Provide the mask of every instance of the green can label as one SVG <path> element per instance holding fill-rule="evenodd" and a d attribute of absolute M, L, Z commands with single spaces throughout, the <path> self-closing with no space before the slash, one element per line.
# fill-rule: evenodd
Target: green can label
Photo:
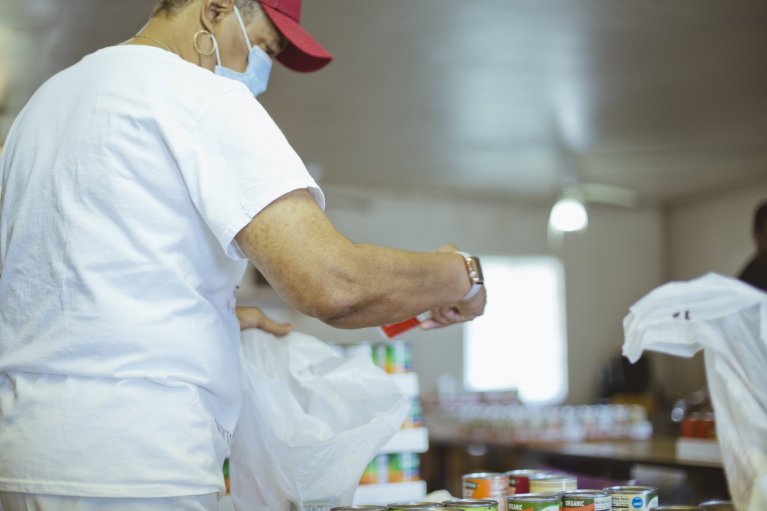
<path fill-rule="evenodd" d="M 611 511 L 612 507 L 612 499 L 607 493 L 598 491 L 581 490 L 572 492 L 565 493 L 562 497 L 562 511 Z"/>
<path fill-rule="evenodd" d="M 560 511 L 561 507 L 559 499 L 524 498 L 517 498 L 509 497 L 507 501 L 507 511 Z"/>

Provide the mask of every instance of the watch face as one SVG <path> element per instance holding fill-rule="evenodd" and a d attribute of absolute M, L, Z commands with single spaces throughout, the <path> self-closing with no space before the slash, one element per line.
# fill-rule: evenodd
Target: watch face
<path fill-rule="evenodd" d="M 484 280 L 479 258 L 473 256 L 467 257 L 467 261 L 469 268 L 469 276 L 472 282 L 479 284 L 483 284 Z"/>

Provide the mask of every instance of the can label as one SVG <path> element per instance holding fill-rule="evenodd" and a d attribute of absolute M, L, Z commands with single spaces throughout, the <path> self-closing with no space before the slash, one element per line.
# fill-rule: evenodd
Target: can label
<path fill-rule="evenodd" d="M 401 427 L 404 429 L 409 429 L 421 427 L 423 425 L 422 420 L 422 409 L 420 397 L 416 396 L 410 398 L 410 403 L 411 405 L 408 413 Z"/>
<path fill-rule="evenodd" d="M 493 499 L 502 501 L 506 497 L 508 490 L 508 476 L 498 473 L 480 473 L 478 474 L 470 474 L 463 476 L 463 498 L 468 499 Z"/>
<path fill-rule="evenodd" d="M 554 474 L 544 474 L 540 475 L 531 475 L 529 482 L 530 493 L 545 493 L 577 490 L 577 478 L 570 476 L 562 476 Z"/>
<path fill-rule="evenodd" d="M 559 502 L 543 501 L 518 500 L 510 498 L 507 502 L 507 511 L 560 511 L 561 509 Z"/>
<path fill-rule="evenodd" d="M 388 482 L 394 483 L 401 482 L 408 482 L 420 480 L 420 462 L 419 455 L 414 453 L 390 454 L 388 466 Z"/>
<path fill-rule="evenodd" d="M 389 482 L 388 478 L 389 470 L 389 466 L 388 455 L 384 454 L 375 457 L 367 466 L 364 471 L 360 480 L 360 484 L 381 484 Z"/>
<path fill-rule="evenodd" d="M 611 497 L 606 494 L 596 495 L 587 495 L 569 496 L 565 494 L 562 499 L 562 511 L 611 511 L 612 507 Z"/>
<path fill-rule="evenodd" d="M 412 370 L 412 358 L 411 347 L 409 343 L 402 341 L 393 341 L 387 344 L 386 372 L 392 374 L 397 374 L 409 372 Z"/>
<path fill-rule="evenodd" d="M 508 494 L 511 495 L 530 493 L 530 476 L 548 474 L 551 472 L 541 470 L 527 469 L 520 469 L 507 472 L 509 479 L 509 485 Z"/>
<path fill-rule="evenodd" d="M 612 511 L 648 511 L 658 507 L 658 495 L 650 492 L 634 493 L 625 492 L 627 493 L 613 493 L 611 497 L 612 503 Z"/>
<path fill-rule="evenodd" d="M 378 343 L 373 346 L 372 351 L 373 361 L 375 365 L 379 367 L 385 371 L 387 370 L 387 345 L 382 343 Z"/>

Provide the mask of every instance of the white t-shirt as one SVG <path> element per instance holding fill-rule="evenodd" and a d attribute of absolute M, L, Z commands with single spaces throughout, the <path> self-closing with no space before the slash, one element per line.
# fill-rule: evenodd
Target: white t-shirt
<path fill-rule="evenodd" d="M 232 238 L 263 208 L 289 191 L 308 188 L 323 207 L 322 193 L 271 118 L 241 83 L 221 77 L 158 48 L 132 45 L 103 48 L 48 80 L 23 109 L 11 130 L 0 163 L 0 447 L 0 491 L 105 497 L 162 497 L 223 491 L 221 467 L 239 411 L 238 323 L 234 311 L 234 293 L 248 263 Z"/>

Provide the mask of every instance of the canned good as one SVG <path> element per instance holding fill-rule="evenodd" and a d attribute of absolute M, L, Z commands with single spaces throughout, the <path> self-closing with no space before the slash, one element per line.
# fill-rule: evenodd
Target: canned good
<path fill-rule="evenodd" d="M 410 372 L 412 369 L 412 354 L 410 344 L 404 341 L 393 340 L 386 345 L 387 349 L 386 368 L 386 373 L 396 374 Z"/>
<path fill-rule="evenodd" d="M 418 454 L 414 453 L 399 453 L 389 455 L 388 464 L 388 482 L 394 483 L 399 482 L 403 482 L 416 481 L 420 479 L 420 459 Z"/>
<path fill-rule="evenodd" d="M 655 507 L 656 511 L 702 511 L 702 508 L 697 506 L 677 505 L 672 505 L 670 506 L 660 506 L 656 508 Z"/>
<path fill-rule="evenodd" d="M 420 397 L 414 396 L 410 398 L 411 405 L 409 412 L 402 426 L 402 428 L 408 429 L 421 427 L 423 425 L 422 420 L 422 409 Z"/>
<path fill-rule="evenodd" d="M 701 503 L 699 507 L 705 511 L 735 511 L 734 505 L 732 501 L 718 500 L 711 500 Z"/>
<path fill-rule="evenodd" d="M 612 511 L 647 511 L 658 507 L 658 489 L 653 487 L 641 486 L 615 486 L 604 489 L 610 494 L 612 501 Z"/>
<path fill-rule="evenodd" d="M 385 371 L 387 371 L 387 354 L 388 348 L 386 344 L 382 343 L 377 344 L 373 345 L 372 350 L 373 361 L 375 365 L 379 367 Z"/>
<path fill-rule="evenodd" d="M 540 493 L 557 492 L 572 491 L 577 489 L 577 478 L 573 476 L 568 476 L 556 474 L 538 474 L 529 476 L 530 493 Z"/>
<path fill-rule="evenodd" d="M 330 509 L 330 511 L 388 511 L 388 508 L 386 506 L 366 505 L 359 505 L 357 506 L 349 506 L 335 507 Z"/>
<path fill-rule="evenodd" d="M 389 482 L 389 455 L 383 454 L 375 457 L 367 466 L 364 471 L 360 480 L 360 484 L 381 484 Z"/>
<path fill-rule="evenodd" d="M 578 490 L 565 492 L 562 496 L 562 511 L 611 511 L 612 507 L 611 497 L 607 492 L 595 490 Z"/>
<path fill-rule="evenodd" d="M 444 507 L 442 503 L 410 501 L 412 502 L 403 502 L 391 504 L 388 507 L 389 510 L 394 511 L 422 511 L 434 509 L 438 508 L 443 509 Z"/>
<path fill-rule="evenodd" d="M 557 494 L 535 494 L 529 493 L 510 496 L 506 499 L 507 507 L 507 511 L 561 511 L 561 497 Z"/>
<path fill-rule="evenodd" d="M 531 476 L 536 475 L 550 474 L 551 472 L 543 470 L 529 469 L 519 469 L 506 472 L 506 474 L 509 478 L 509 495 L 522 494 L 530 493 L 529 481 Z"/>
<path fill-rule="evenodd" d="M 494 500 L 484 499 L 453 499 L 455 500 L 444 501 L 443 505 L 450 508 L 460 509 L 464 511 L 498 511 L 498 502 Z"/>
<path fill-rule="evenodd" d="M 222 467 L 225 484 L 226 493 L 228 496 L 231 492 L 230 477 L 230 467 L 229 458 L 226 458 Z"/>
<path fill-rule="evenodd" d="M 474 473 L 462 476 L 463 486 L 463 499 L 491 499 L 501 501 L 506 497 L 508 490 L 508 475 L 500 473 Z"/>

